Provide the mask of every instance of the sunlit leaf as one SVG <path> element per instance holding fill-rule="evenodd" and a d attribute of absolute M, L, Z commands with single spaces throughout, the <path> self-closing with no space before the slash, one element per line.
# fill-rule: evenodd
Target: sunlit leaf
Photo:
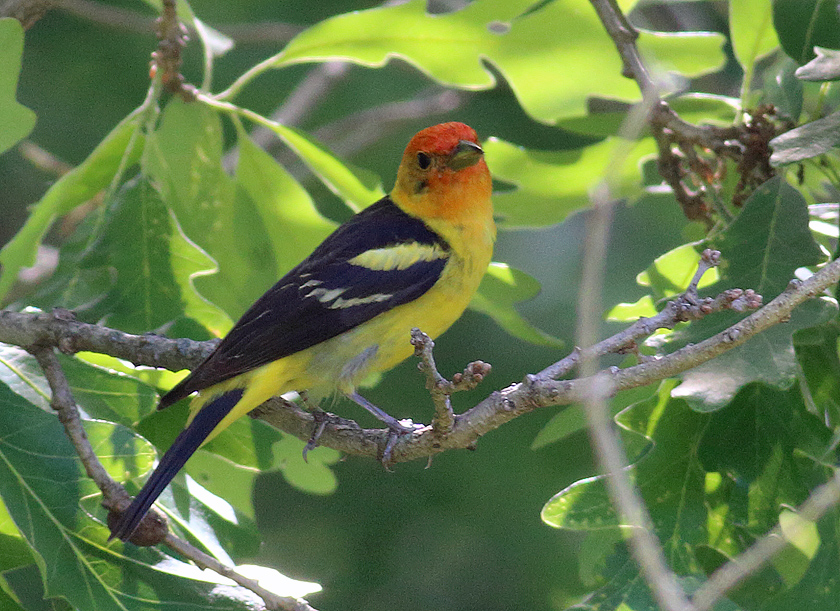
<path fill-rule="evenodd" d="M 88 418 L 101 419 L 129 426 L 154 409 L 158 395 L 153 389 L 132 377 L 88 364 L 76 358 L 59 355 L 60 364 L 79 407 Z M 49 404 L 50 390 L 41 370 L 34 357 L 21 348 L 0 344 L 0 381 L 15 393 L 46 411 L 51 411 Z"/>
<path fill-rule="evenodd" d="M 311 493 L 324 494 L 332 493 L 338 483 L 331 467 L 340 459 L 339 453 L 328 448 L 318 448 L 308 453 L 307 460 L 302 459 L 305 442 L 282 432 L 259 420 L 240 419 L 211 441 L 187 464 L 187 471 L 197 482 L 232 505 L 243 514 L 253 519 L 251 493 L 254 481 L 258 473 L 279 470 L 290 484 L 301 490 Z"/>
<path fill-rule="evenodd" d="M 653 139 L 645 139 L 637 144 L 619 167 L 614 167 L 616 141 L 611 139 L 582 149 L 554 152 L 528 150 L 503 141 L 491 138 L 484 145 L 488 163 L 494 177 L 514 185 L 516 189 L 494 194 L 494 212 L 504 227 L 536 227 L 560 222 L 573 212 L 589 206 L 589 190 L 608 171 L 618 190 L 617 196 L 641 192 L 638 163 L 641 159 L 655 151 Z"/>
<path fill-rule="evenodd" d="M 245 190 L 260 215 L 271 242 L 278 276 L 282 275 L 310 254 L 325 237 L 334 229 L 334 225 L 317 212 L 309 195 L 270 155 L 255 145 L 240 128 L 238 135 L 239 157 L 236 173 L 237 184 Z"/>
<path fill-rule="evenodd" d="M 777 47 L 779 43 L 773 24 L 773 9 L 771 4 L 765 0 L 729 0 L 729 14 L 730 36 L 734 54 L 743 69 L 750 73 L 756 61 Z"/>
<path fill-rule="evenodd" d="M 840 594 L 840 579 L 837 575 L 837 568 L 840 564 L 840 542 L 837 534 L 838 512 L 836 508 L 829 512 L 827 517 L 820 521 L 817 526 L 820 543 L 817 553 L 796 585 L 784 591 L 762 608 L 768 611 L 785 611 L 794 607 L 806 611 L 820 611 L 832 607 Z"/>
<path fill-rule="evenodd" d="M 650 287 L 656 300 L 673 297 L 684 292 L 688 287 L 698 268 L 700 256 L 695 246 L 691 244 L 684 244 L 656 258 L 651 266 L 637 276 L 637 282 L 642 286 Z M 705 273 L 697 285 L 701 289 L 713 285 L 721 278 L 718 268 L 712 268 Z"/>
<path fill-rule="evenodd" d="M 787 510 L 783 510 L 780 516 L 780 525 L 783 536 L 809 559 L 813 559 L 820 545 L 820 540 L 816 525 L 813 521 L 807 520 L 803 518 L 793 511 Z"/>
<path fill-rule="evenodd" d="M 221 121 L 216 112 L 201 104 L 187 104 L 174 99 L 167 105 L 157 130 L 149 136 L 142 163 L 144 171 L 152 178 L 165 207 L 172 210 L 179 226 L 187 238 L 213 257 L 218 267 L 217 273 L 199 279 L 197 286 L 201 294 L 235 318 L 277 279 L 276 272 L 271 264 L 270 245 L 259 217 L 245 198 L 237 199 L 235 185 L 222 166 L 223 139 Z"/>
<path fill-rule="evenodd" d="M 137 133 L 137 116 L 129 115 L 97 146 L 84 162 L 60 178 L 33 207 L 31 215 L 12 240 L 0 250 L 0 262 L 2 269 L 0 280 L 0 298 L 7 293 L 21 268 L 34 264 L 37 249 L 46 232 L 58 216 L 67 213 L 80 204 L 90 199 L 110 184 L 119 170 L 129 168 L 138 160 L 143 148 L 143 139 Z"/>
<path fill-rule="evenodd" d="M 606 320 L 613 322 L 632 322 L 642 317 L 649 317 L 655 315 L 657 311 L 654 304 L 653 299 L 650 295 L 646 295 L 633 303 L 620 303 L 613 307 L 606 315 Z"/>
<path fill-rule="evenodd" d="M 488 89 L 495 85 L 495 78 L 483 65 L 483 60 L 490 61 L 502 72 L 525 110 L 538 120 L 551 123 L 562 117 L 586 114 L 586 100 L 592 96 L 634 100 L 640 99 L 636 84 L 621 76 L 621 61 L 591 5 L 584 0 L 559 0 L 530 7 L 533 3 L 475 2 L 460 10 L 438 15 L 427 14 L 425 0 L 414 0 L 404 4 L 348 13 L 321 22 L 297 36 L 272 62 L 277 67 L 305 61 L 347 60 L 370 66 L 381 66 L 394 57 L 404 59 L 431 77 L 445 84 L 466 89 Z M 721 49 L 724 39 L 720 35 L 707 33 L 674 34 L 642 32 L 638 43 L 650 65 L 659 64 L 661 71 L 676 70 L 688 76 L 695 76 L 721 68 L 724 58 Z"/>
<path fill-rule="evenodd" d="M 30 133 L 34 127 L 36 119 L 34 112 L 16 101 L 16 91 L 23 49 L 23 27 L 17 19 L 5 18 L 0 20 L 0 155 Z"/>
<path fill-rule="evenodd" d="M 352 167 L 338 159 L 335 155 L 303 132 L 287 126 L 275 125 L 271 128 L 309 167 L 324 183 L 328 187 L 356 211 L 361 210 L 381 198 L 384 194 L 378 177 L 366 171 Z"/>
<path fill-rule="evenodd" d="M 505 264 L 495 262 L 490 265 L 476 293 L 470 303 L 470 308 L 488 315 L 511 335 L 535 344 L 556 347 L 562 346 L 562 341 L 536 328 L 525 320 L 516 310 L 514 306 L 518 302 L 533 298 L 539 291 L 539 283 L 533 278 L 520 270 L 512 268 Z"/>

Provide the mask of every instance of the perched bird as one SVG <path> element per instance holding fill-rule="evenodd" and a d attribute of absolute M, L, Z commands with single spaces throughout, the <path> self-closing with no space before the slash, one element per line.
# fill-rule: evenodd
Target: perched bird
<path fill-rule="evenodd" d="M 159 410 L 198 391 L 191 404 L 191 418 L 127 510 L 112 525 L 111 538 L 128 539 L 157 498 L 191 455 L 204 443 L 233 422 L 273 396 L 292 391 L 306 391 L 313 397 L 340 392 L 381 419 L 397 434 L 410 430 L 359 395 L 354 389 L 369 374 L 390 369 L 411 355 L 410 330 L 417 326 L 432 338 L 444 332 L 464 312 L 489 264 L 496 234 L 491 201 L 491 178 L 474 130 L 463 123 L 450 122 L 423 129 L 412 138 L 404 152 L 393 191 L 337 228 L 319 247 L 258 299 L 206 359 L 161 399 Z"/>

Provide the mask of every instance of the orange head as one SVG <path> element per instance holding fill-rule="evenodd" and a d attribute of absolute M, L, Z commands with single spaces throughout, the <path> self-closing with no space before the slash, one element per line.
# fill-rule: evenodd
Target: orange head
<path fill-rule="evenodd" d="M 397 180 L 391 197 L 403 210 L 426 221 L 439 221 L 459 224 L 492 223 L 491 178 L 474 130 L 463 123 L 449 122 L 427 128 L 417 133 L 407 145 L 398 172 Z"/>

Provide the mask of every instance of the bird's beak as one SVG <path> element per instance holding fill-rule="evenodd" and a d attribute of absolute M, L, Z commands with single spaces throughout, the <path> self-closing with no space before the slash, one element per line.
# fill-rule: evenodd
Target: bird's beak
<path fill-rule="evenodd" d="M 458 171 L 474 165 L 483 157 L 483 150 L 479 145 L 467 140 L 460 140 L 458 144 L 452 151 L 447 162 L 447 166 L 456 171 Z"/>

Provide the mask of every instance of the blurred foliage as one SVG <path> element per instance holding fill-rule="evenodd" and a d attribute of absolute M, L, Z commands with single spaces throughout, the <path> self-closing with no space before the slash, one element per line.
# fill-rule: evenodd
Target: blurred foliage
<path fill-rule="evenodd" d="M 181 73 L 205 95 L 190 104 L 164 93 L 148 71 L 155 3 L 91 5 L 128 11 L 100 20 L 55 8 L 25 33 L 13 19 L 0 20 L 0 168 L 5 213 L 0 232 L 0 302 L 7 307 L 70 308 L 81 318 L 127 331 L 203 339 L 223 334 L 248 305 L 342 221 L 389 189 L 405 142 L 418 129 L 443 120 L 462 120 L 479 130 L 494 177 L 500 233 L 494 263 L 468 313 L 437 344 L 437 365 L 447 375 L 480 357 L 494 369 L 479 389 L 453 398 L 457 411 L 557 360 L 574 341 L 574 314 L 589 190 L 605 176 L 621 200 L 614 211 L 604 282 L 605 336 L 685 289 L 703 247 L 721 249 L 724 264 L 699 285 L 704 296 L 734 287 L 756 289 L 768 301 L 838 251 L 839 42 L 836 3 L 815 0 L 621 1 L 642 32 L 639 44 L 652 72 L 680 117 L 697 124 L 740 125 L 762 104 L 775 106 L 773 154 L 776 176 L 753 190 L 741 208 L 730 205 L 742 167 L 720 159 L 714 174 L 684 177 L 708 202 L 712 224 L 689 223 L 651 160 L 658 147 L 649 129 L 627 120 L 640 96 L 587 0 L 384 3 L 358 1 L 219 3 L 197 0 L 178 4 L 192 30 Z M 241 420 L 199 451 L 160 501 L 176 532 L 230 565 L 259 564 L 268 572 L 263 582 L 287 594 L 308 594 L 317 609 L 655 609 L 655 604 L 623 542 L 621 523 L 592 464 L 580 407 L 530 413 L 481 440 L 477 452 L 444 453 L 430 465 L 400 465 L 390 474 L 373 461 L 340 460 L 336 452 L 318 447 L 303 463 L 301 442 L 258 421 Z M 827 294 L 800 307 L 789 321 L 679 378 L 617 395 L 611 406 L 668 561 L 690 590 L 778 523 L 796 523 L 795 507 L 836 469 L 840 400 L 837 305 Z M 256 608 L 260 602 L 160 550 L 109 542 L 98 492 L 85 476 L 48 404 L 49 388 L 33 359 L 19 347 L 0 347 L 0 610 L 56 609 Z M 60 359 L 84 415 L 88 434 L 107 469 L 133 492 L 187 419 L 183 405 L 157 413 L 155 395 L 174 384 L 175 375 L 144 370 L 94 354 Z M 822 609 L 837 606 L 839 513 L 836 509 L 717 606 L 721 609 Z M 365 395 L 398 416 L 428 421 L 431 406 L 412 361 L 398 367 Z M 733 311 L 654 335 L 641 350 L 661 354 L 701 341 L 744 316 Z M 255 39 L 259 22 L 287 23 L 301 33 L 294 38 Z M 367 417 L 342 401 L 328 407 L 360 421 Z M 278 106 L 292 121 L 270 121 Z"/>

